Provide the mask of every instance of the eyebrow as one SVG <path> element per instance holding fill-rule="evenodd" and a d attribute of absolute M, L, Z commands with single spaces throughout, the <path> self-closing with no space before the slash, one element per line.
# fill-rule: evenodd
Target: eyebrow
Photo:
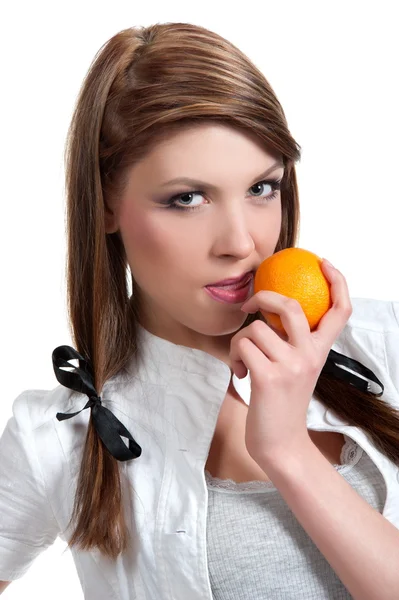
<path fill-rule="evenodd" d="M 163 183 L 160 187 L 165 187 L 177 183 L 181 183 L 189 185 L 198 186 L 206 188 L 213 191 L 217 191 L 217 186 L 199 180 L 186 177 L 178 177 Z M 285 167 L 284 163 L 281 161 L 277 161 L 267 169 L 267 170 L 256 177 L 252 182 L 255 183 L 268 176 L 272 172 L 278 168 Z"/>

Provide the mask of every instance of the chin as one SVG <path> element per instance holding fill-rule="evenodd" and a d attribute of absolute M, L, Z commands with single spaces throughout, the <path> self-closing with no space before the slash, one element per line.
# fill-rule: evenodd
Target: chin
<path fill-rule="evenodd" d="M 240 330 L 245 322 L 247 315 L 239 311 L 239 315 L 227 315 L 221 319 L 220 315 L 211 320 L 210 320 L 205 323 L 199 324 L 195 329 L 199 333 L 213 337 L 218 336 L 226 336 L 233 335 Z"/>

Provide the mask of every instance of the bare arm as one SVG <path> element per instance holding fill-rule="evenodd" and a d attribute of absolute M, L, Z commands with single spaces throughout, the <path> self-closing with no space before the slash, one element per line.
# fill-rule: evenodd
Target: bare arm
<path fill-rule="evenodd" d="M 2 593 L 11 582 L 12 581 L 0 581 L 0 594 Z"/>
<path fill-rule="evenodd" d="M 312 443 L 302 449 L 297 455 L 285 458 L 279 457 L 274 465 L 271 460 L 267 460 L 263 468 L 278 489 L 297 519 L 326 559 L 355 600 L 394 600 L 399 598 L 399 530 L 360 496 Z"/>

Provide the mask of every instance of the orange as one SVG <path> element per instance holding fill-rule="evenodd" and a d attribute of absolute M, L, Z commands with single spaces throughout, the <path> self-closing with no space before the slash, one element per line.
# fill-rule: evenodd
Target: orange
<path fill-rule="evenodd" d="M 295 247 L 287 248 L 275 253 L 263 261 L 259 266 L 255 274 L 254 283 L 254 293 L 264 290 L 270 290 L 297 300 L 300 304 L 309 323 L 310 331 L 315 329 L 323 316 L 332 306 L 330 283 L 323 273 L 321 267 L 322 259 L 314 253 L 304 249 Z M 279 315 L 261 310 L 262 314 L 269 325 L 281 333 L 286 333 Z"/>

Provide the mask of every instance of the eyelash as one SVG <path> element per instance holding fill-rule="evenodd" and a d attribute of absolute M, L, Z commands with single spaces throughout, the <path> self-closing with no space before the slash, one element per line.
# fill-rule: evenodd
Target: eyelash
<path fill-rule="evenodd" d="M 188 206 L 183 207 L 174 203 L 178 200 L 183 196 L 196 194 L 201 195 L 205 195 L 204 191 L 189 191 L 181 194 L 175 195 L 167 201 L 167 209 L 173 209 L 187 212 L 196 210 L 202 208 L 203 205 L 193 206 L 192 207 Z M 273 190 L 271 194 L 263 196 L 254 196 L 257 198 L 266 198 L 266 203 L 270 202 L 276 197 L 278 192 L 281 188 L 281 183 L 282 179 L 276 180 L 275 178 L 270 180 L 263 180 L 254 184 L 250 187 L 253 187 L 260 184 L 261 185 L 265 184 L 270 185 Z"/>

